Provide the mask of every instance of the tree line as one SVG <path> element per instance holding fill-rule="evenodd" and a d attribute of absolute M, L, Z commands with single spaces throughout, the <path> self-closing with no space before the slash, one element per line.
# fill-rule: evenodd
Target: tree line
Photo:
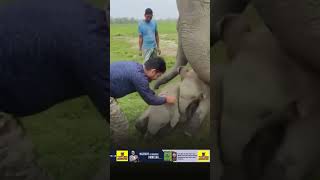
<path fill-rule="evenodd" d="M 114 18 L 112 16 L 110 20 L 111 24 L 136 24 L 140 21 L 143 19 L 139 19 L 131 17 L 131 18 L 128 17 Z M 160 21 L 175 21 L 178 19 L 168 18 L 166 19 L 157 19 L 158 23 Z"/>

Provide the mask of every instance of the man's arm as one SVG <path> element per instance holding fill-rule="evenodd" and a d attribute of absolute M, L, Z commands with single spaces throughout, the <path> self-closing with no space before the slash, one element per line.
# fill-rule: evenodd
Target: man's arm
<path fill-rule="evenodd" d="M 159 42 L 159 35 L 157 30 L 155 33 L 155 34 L 157 46 L 158 49 L 160 49 Z"/>
<path fill-rule="evenodd" d="M 141 34 L 139 34 L 139 51 L 143 51 L 142 50 L 143 39 Z"/>
<path fill-rule="evenodd" d="M 155 35 L 157 47 L 157 50 L 160 56 L 161 52 L 159 43 L 160 39 L 159 41 L 159 35 L 157 26 L 157 22 L 155 25 Z"/>
<path fill-rule="evenodd" d="M 139 40 L 139 54 L 141 57 L 142 54 L 142 50 L 143 38 L 143 34 L 140 23 L 138 26 Z"/>
<path fill-rule="evenodd" d="M 148 105 L 161 105 L 166 103 L 167 102 L 165 97 L 162 97 L 155 95 L 154 91 L 151 90 L 149 86 L 149 82 L 143 77 L 136 76 L 138 77 L 133 77 L 133 82 L 135 86 L 137 91 L 139 94 Z"/>

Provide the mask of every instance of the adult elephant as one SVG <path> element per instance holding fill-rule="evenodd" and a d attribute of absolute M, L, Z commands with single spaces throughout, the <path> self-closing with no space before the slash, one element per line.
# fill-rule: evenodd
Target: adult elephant
<path fill-rule="evenodd" d="M 179 66 L 185 66 L 188 62 L 201 80 L 208 84 L 210 83 L 210 17 L 210 0 L 177 0 L 177 5 L 179 13 L 179 18 L 177 23 L 178 39 L 178 47 L 177 58 L 175 66 L 158 80 L 155 84 L 155 90 L 161 85 L 166 83 L 172 79 L 180 73 L 177 70 Z"/>
<path fill-rule="evenodd" d="M 320 0 L 251 0 L 215 0 L 212 4 L 212 9 L 213 11 L 211 21 L 214 26 L 212 33 L 212 41 L 217 42 L 221 37 L 220 22 L 226 14 L 243 12 L 247 5 L 251 2 L 256 9 L 258 13 L 277 39 L 278 39 L 281 46 L 287 51 L 290 56 L 294 57 L 304 64 L 320 72 L 320 53 L 319 49 L 320 35 Z"/>

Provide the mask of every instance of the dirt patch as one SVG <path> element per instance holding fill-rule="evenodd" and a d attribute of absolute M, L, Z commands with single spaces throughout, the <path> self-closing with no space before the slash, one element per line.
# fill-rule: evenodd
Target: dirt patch
<path fill-rule="evenodd" d="M 176 42 L 172 40 L 166 39 L 167 35 L 165 34 L 161 35 L 160 36 L 160 43 L 161 55 L 163 56 L 167 56 L 176 57 L 177 49 L 177 44 Z M 137 38 L 133 38 L 127 37 L 123 40 L 126 40 L 131 44 L 133 49 L 137 49 L 138 51 L 138 36 Z M 123 36 L 122 38 L 124 38 Z"/>

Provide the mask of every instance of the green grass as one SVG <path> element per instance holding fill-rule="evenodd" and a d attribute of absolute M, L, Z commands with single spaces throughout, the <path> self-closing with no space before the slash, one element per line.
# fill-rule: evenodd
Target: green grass
<path fill-rule="evenodd" d="M 129 122 L 129 134 L 131 138 L 130 146 L 134 148 L 136 147 L 141 148 L 201 148 L 208 148 L 209 126 L 209 122 L 204 122 L 201 133 L 197 137 L 191 138 L 184 136 L 181 128 L 178 128 L 171 133 L 164 137 L 151 142 L 145 142 L 142 140 L 142 136 L 135 128 L 135 120 L 145 111 L 148 106 L 137 93 L 133 93 L 118 100 L 121 108 Z M 138 56 L 138 34 L 137 30 L 138 26 L 137 24 L 111 24 L 111 32 L 110 49 L 111 63 L 113 62 L 126 60 L 127 61 L 135 61 L 141 63 L 143 62 L 142 57 Z M 176 47 L 169 46 L 169 44 L 177 44 L 176 21 L 158 21 L 158 27 L 160 38 L 160 46 L 162 50 L 161 56 L 166 60 L 168 70 L 174 65 L 176 56 Z M 178 77 L 172 81 L 179 81 L 179 77 Z M 151 82 L 151 87 L 154 85 Z M 162 91 L 160 89 L 156 92 Z"/>
<path fill-rule="evenodd" d="M 94 176 L 100 167 L 101 163 L 107 156 L 109 147 L 108 130 L 106 127 L 106 121 L 101 117 L 87 97 L 83 97 L 73 100 L 64 102 L 55 106 L 44 112 L 21 119 L 26 129 L 28 136 L 33 140 L 40 165 L 54 177 L 59 180 L 87 180 Z"/>

